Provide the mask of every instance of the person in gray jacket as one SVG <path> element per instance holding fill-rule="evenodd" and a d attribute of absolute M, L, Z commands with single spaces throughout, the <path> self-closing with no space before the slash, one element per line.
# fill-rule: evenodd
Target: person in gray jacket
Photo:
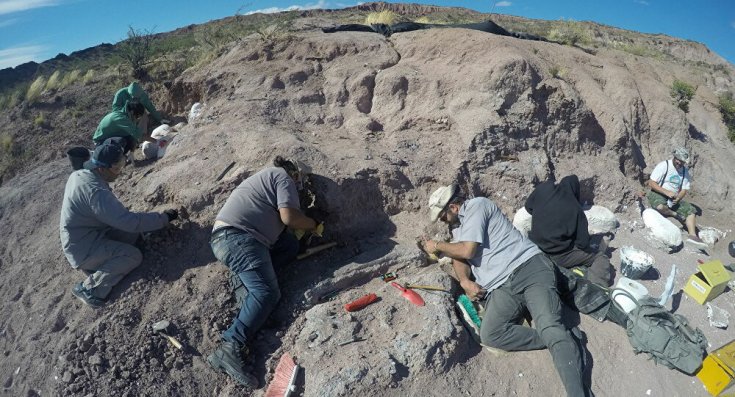
<path fill-rule="evenodd" d="M 89 306 L 100 307 L 106 303 L 106 299 L 114 286 L 126 275 L 142 263 L 142 253 L 134 245 L 140 233 L 164 228 L 173 220 L 178 217 L 178 211 L 171 209 L 163 212 L 137 213 L 129 211 L 117 198 L 111 190 L 108 183 L 114 181 L 120 175 L 125 164 L 123 153 L 124 142 L 123 138 L 109 138 L 96 148 L 90 160 L 84 162 L 84 169 L 74 171 L 67 181 L 60 215 L 60 238 L 63 251 L 72 268 L 84 270 L 89 275 L 85 280 L 75 285 L 72 290 L 73 295 Z"/>

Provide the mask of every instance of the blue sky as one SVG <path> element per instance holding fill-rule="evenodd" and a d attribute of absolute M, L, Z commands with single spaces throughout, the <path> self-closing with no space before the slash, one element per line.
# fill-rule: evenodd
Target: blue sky
<path fill-rule="evenodd" d="M 54 57 L 59 53 L 68 53 L 103 43 L 114 43 L 126 37 L 128 26 L 164 32 L 193 23 L 200 23 L 240 13 L 273 12 L 290 9 L 337 8 L 356 5 L 356 0 L 276 0 L 268 1 L 222 0 L 195 1 L 189 0 L 132 0 L 122 1 L 100 0 L 0 0 L 0 69 L 14 66 L 32 60 L 38 62 Z M 558 19 L 589 20 L 626 29 L 650 33 L 660 33 L 701 42 L 730 62 L 735 64 L 735 0 L 555 0 L 516 0 L 496 1 L 441 0 L 425 1 L 415 0 L 416 3 L 466 7 L 480 11 L 507 14 L 539 19 Z"/>

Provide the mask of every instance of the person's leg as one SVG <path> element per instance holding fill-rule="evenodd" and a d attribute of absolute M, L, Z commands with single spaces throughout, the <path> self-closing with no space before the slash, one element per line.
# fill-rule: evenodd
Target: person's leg
<path fill-rule="evenodd" d="M 276 242 L 270 250 L 270 254 L 274 269 L 275 268 L 279 268 L 292 262 L 295 260 L 298 254 L 299 246 L 299 240 L 291 233 L 285 230 L 281 234 Z"/>
<path fill-rule="evenodd" d="M 569 396 L 588 396 L 589 390 L 584 384 L 582 362 L 578 346 L 570 332 L 562 322 L 562 305 L 556 285 L 555 266 L 545 255 L 537 255 L 531 259 L 513 275 L 513 290 L 517 293 L 521 293 L 525 300 L 528 309 L 534 321 L 534 325 L 542 340 L 549 350 L 557 370 Z"/>
<path fill-rule="evenodd" d="M 535 329 L 519 324 L 522 320 L 525 307 L 520 298 L 513 295 L 509 290 L 508 281 L 505 284 L 492 292 L 486 303 L 485 312 L 481 324 L 480 335 L 482 344 L 491 347 L 507 351 L 543 350 L 546 346 Z"/>
<path fill-rule="evenodd" d="M 232 325 L 222 335 L 223 341 L 217 349 L 207 357 L 208 363 L 215 369 L 224 371 L 242 385 L 253 388 L 258 386 L 258 381 L 253 375 L 245 371 L 242 351 L 248 339 L 252 337 L 279 299 L 280 295 L 267 248 L 248 233 L 229 228 L 213 234 L 210 244 L 215 256 L 230 269 L 231 275 L 236 275 L 237 279 L 231 278 L 231 283 L 242 287 L 243 294 L 238 296 L 235 288 L 236 296 L 241 303 L 240 310 Z"/>
<path fill-rule="evenodd" d="M 114 286 L 142 262 L 142 253 L 134 246 L 126 243 L 110 240 L 104 240 L 96 245 L 88 257 L 80 264 L 79 268 L 85 270 L 93 272 L 83 281 L 82 286 L 93 296 L 100 299 L 105 299 L 109 294 Z"/>
<path fill-rule="evenodd" d="M 244 298 L 238 314 L 231 325 L 222 335 L 223 339 L 244 346 L 254 335 L 275 307 L 281 296 L 269 251 L 266 246 L 261 243 L 248 233 L 230 229 L 213 238 L 211 245 L 215 256 L 233 272 L 238 276 L 248 293 Z"/>
<path fill-rule="evenodd" d="M 670 209 L 667 205 L 667 198 L 659 193 L 653 191 L 649 191 L 646 195 L 647 198 L 651 207 L 651 208 L 655 208 L 658 212 L 667 217 L 676 217 L 676 212 Z"/>
<path fill-rule="evenodd" d="M 604 287 L 610 286 L 611 270 L 609 260 L 604 254 L 598 251 L 594 252 L 588 252 L 575 247 L 567 252 L 560 254 L 548 255 L 559 267 L 570 269 L 579 266 L 590 268 L 585 272 L 585 276 L 591 281 Z"/>
<path fill-rule="evenodd" d="M 132 245 L 135 245 L 138 240 L 140 236 L 140 233 L 132 233 L 123 231 L 121 230 L 113 229 L 106 233 L 106 235 L 109 239 L 125 243 Z"/>

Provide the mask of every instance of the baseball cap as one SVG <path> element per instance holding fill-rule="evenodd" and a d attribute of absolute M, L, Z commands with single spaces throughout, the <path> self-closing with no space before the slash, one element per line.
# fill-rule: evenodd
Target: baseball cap
<path fill-rule="evenodd" d="M 101 168 L 111 168 L 114 164 L 118 162 L 123 155 L 125 144 L 125 139 L 120 137 L 113 137 L 107 139 L 100 145 L 96 147 L 90 159 L 84 163 L 84 168 L 90 170 Z"/>

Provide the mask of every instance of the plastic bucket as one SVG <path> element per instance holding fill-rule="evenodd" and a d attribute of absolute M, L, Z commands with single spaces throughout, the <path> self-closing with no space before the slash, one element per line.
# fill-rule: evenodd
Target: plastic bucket
<path fill-rule="evenodd" d="M 619 290 L 624 291 L 631 295 L 636 301 L 649 294 L 646 287 L 639 282 L 623 277 L 619 279 L 619 280 L 611 294 L 612 298 L 626 313 L 630 313 L 637 306 L 635 301 L 634 301 L 628 296 Z"/>
<path fill-rule="evenodd" d="M 649 254 L 631 247 L 623 247 L 620 254 L 621 264 L 621 271 L 624 276 L 630 279 L 640 279 L 653 265 L 654 259 Z"/>
<path fill-rule="evenodd" d="M 76 170 L 82 169 L 85 161 L 89 160 L 90 156 L 90 153 L 88 149 L 84 147 L 75 147 L 67 150 L 67 156 L 70 160 L 73 169 Z"/>

